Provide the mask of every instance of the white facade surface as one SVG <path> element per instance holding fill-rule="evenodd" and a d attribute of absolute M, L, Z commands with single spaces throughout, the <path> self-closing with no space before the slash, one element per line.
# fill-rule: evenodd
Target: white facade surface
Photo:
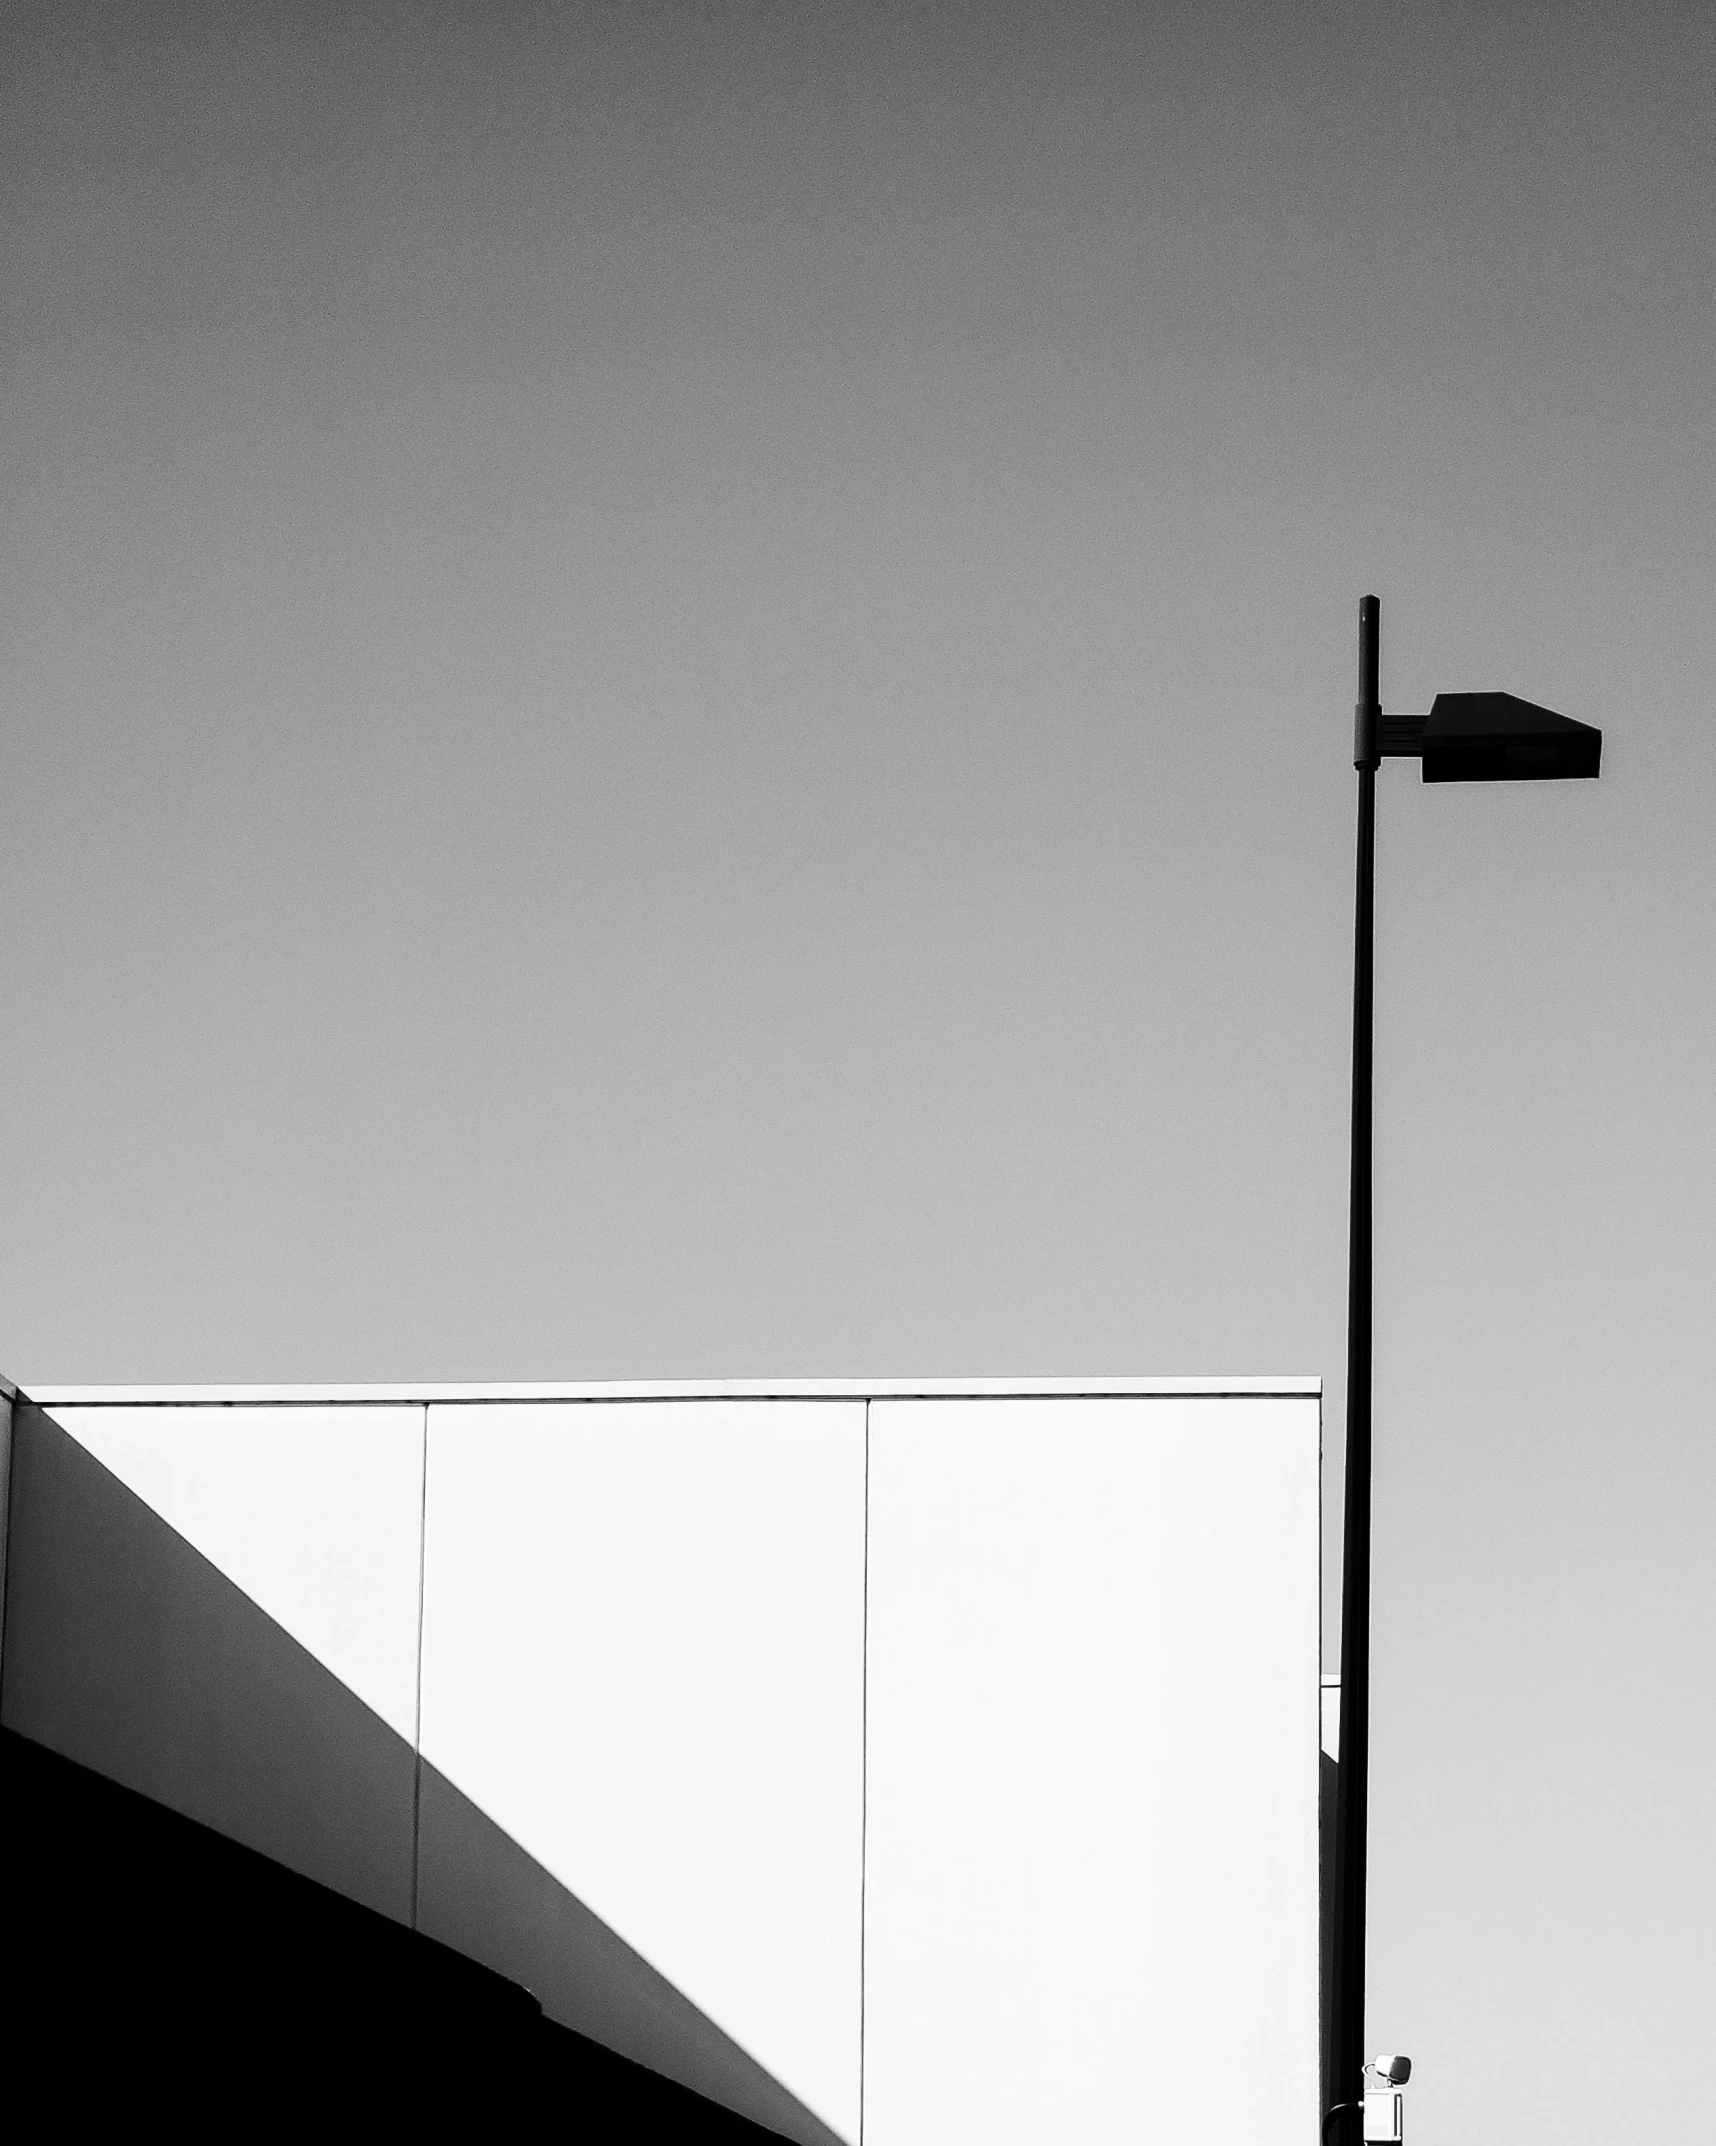
<path fill-rule="evenodd" d="M 416 1733 L 424 1408 L 417 1406 L 376 1407 L 52 1406 L 50 1416 L 409 1743 Z"/>
<path fill-rule="evenodd" d="M 1207 2132 L 1218 2083 L 1230 2139 L 1264 2142 L 1309 2136 L 1317 2098 L 1317 1403 L 1115 1401 L 876 1404 L 871 1415 L 865 2136 L 880 2146 L 1195 2138 Z"/>
<path fill-rule="evenodd" d="M 1222 2106 L 1225 2137 L 1267 2146 L 1313 2135 L 1318 2093 L 1319 1408 L 1315 1381 L 1064 1381 L 627 1387 L 66 1392 L 41 1398 L 59 1423 L 417 1751 L 420 1777 L 435 1769 L 829 2129 L 857 2146 L 1196 2138 Z"/>
<path fill-rule="evenodd" d="M 721 1401 L 431 1409 L 425 1610 L 424 1755 L 831 2128 L 855 2139 L 858 2111 L 862 1763 L 864 1404 Z"/>

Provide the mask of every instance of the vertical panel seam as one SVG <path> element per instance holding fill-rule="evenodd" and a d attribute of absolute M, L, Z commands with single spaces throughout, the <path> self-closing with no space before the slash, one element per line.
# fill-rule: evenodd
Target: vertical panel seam
<path fill-rule="evenodd" d="M 426 1541 L 429 1404 L 424 1403 L 420 1453 L 419 1558 L 414 1707 L 412 1828 L 411 1843 L 411 1928 L 415 1932 L 419 1925 L 421 1810 L 423 1762 L 422 1749 L 423 1659 L 425 1614 Z"/>
<path fill-rule="evenodd" d="M 866 1398 L 864 1422 L 864 1467 L 861 1653 L 861 1797 L 860 1830 L 860 1970 L 858 2146 L 863 2146 L 865 2123 L 867 1976 L 867 1826 L 868 1804 L 868 1650 L 869 1628 L 870 1447 L 870 1400 Z"/>

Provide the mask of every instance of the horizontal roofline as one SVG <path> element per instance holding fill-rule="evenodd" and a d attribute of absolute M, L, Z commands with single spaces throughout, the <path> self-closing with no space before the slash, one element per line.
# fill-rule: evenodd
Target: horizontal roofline
<path fill-rule="evenodd" d="M 429 1384 L 344 1384 L 132 1386 L 104 1385 L 31 1387 L 23 1397 L 48 1407 L 425 1405 L 522 1404 L 547 1402 L 777 1400 L 1120 1398 L 1300 1399 L 1321 1397 L 1321 1378 L 1290 1376 L 1274 1378 L 1141 1378 L 794 1380 L 744 1380 L 625 1382 L 516 1382 Z"/>

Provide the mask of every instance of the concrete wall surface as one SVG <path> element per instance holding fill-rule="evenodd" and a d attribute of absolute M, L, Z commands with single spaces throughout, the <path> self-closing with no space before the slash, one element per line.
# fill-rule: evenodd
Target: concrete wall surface
<path fill-rule="evenodd" d="M 1313 1381 L 1056 1383 L 65 1393 L 17 1409 L 0 1716 L 11 1727 L 448 1943 L 534 1989 L 550 2017 L 805 2145 L 1197 2136 L 1218 2089 L 1234 2137 L 1270 2143 L 1307 2136 L 1318 2112 L 1318 1395 Z"/>

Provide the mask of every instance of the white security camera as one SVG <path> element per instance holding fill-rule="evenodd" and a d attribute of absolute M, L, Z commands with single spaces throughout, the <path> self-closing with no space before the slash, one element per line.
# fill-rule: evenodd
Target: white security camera
<path fill-rule="evenodd" d="M 1369 2068 L 1378 2074 L 1389 2086 L 1402 2086 L 1411 2078 L 1411 2059 L 1403 2055 L 1385 2054 L 1375 2058 Z"/>

